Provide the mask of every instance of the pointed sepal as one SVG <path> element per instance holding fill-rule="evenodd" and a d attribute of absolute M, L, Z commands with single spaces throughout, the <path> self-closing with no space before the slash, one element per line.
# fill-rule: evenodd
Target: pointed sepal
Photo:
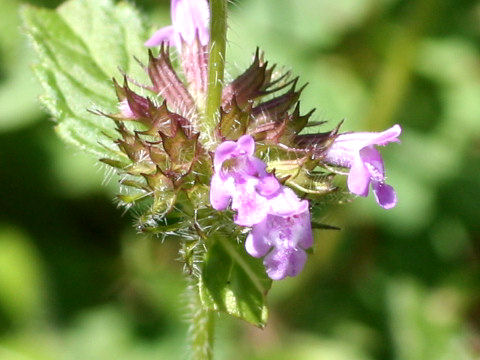
<path fill-rule="evenodd" d="M 183 114 L 191 114 L 195 112 L 195 104 L 192 97 L 181 80 L 173 69 L 170 59 L 168 46 L 162 44 L 158 57 L 154 56 L 151 50 L 149 50 L 149 65 L 148 63 L 147 71 L 153 85 L 152 90 L 156 93 L 160 95 L 166 100 L 168 105 Z"/>

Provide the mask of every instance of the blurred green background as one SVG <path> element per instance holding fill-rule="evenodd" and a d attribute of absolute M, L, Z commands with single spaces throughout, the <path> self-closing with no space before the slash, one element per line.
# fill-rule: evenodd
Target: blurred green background
<path fill-rule="evenodd" d="M 310 84 L 303 94 L 302 109 L 318 108 L 314 120 L 329 120 L 332 126 L 345 117 L 344 130 L 382 130 L 398 122 L 403 126 L 402 143 L 382 148 L 390 183 L 397 189 L 399 200 L 397 208 L 384 212 L 371 197 L 330 209 L 323 222 L 342 227 L 340 232 L 317 231 L 314 252 L 300 277 L 275 283 L 269 297 L 271 315 L 265 331 L 221 315 L 217 325 L 216 359 L 343 360 L 480 360 L 480 2 L 466 0 L 237 0 L 230 5 L 228 68 L 232 77 L 240 72 L 250 61 L 256 45 L 265 50 L 267 59 L 291 70 Z M 97 162 L 58 140 L 48 116 L 40 109 L 36 98 L 41 91 L 28 66 L 34 60 L 33 51 L 26 43 L 17 14 L 20 0 L 0 0 L 0 186 L 3 190 L 0 197 L 0 360 L 52 359 L 113 360 L 187 359 L 184 284 L 175 243 L 160 243 L 136 234 L 132 228 L 135 212 L 124 214 L 112 200 L 117 187 L 116 178 Z M 150 16 L 153 29 L 169 23 L 168 1 L 135 1 Z M 53 8 L 62 1 L 34 0 L 26 2 Z"/>

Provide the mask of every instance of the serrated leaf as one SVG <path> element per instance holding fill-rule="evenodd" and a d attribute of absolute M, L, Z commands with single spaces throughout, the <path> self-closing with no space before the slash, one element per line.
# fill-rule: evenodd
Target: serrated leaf
<path fill-rule="evenodd" d="M 72 0 L 66 2 L 55 10 L 39 8 L 28 5 L 24 6 L 21 12 L 25 29 L 30 38 L 39 60 L 33 69 L 45 92 L 39 99 L 58 123 L 56 130 L 63 139 L 99 157 L 106 157 L 118 160 L 126 158 L 116 148 L 112 139 L 117 137 L 114 122 L 110 119 L 93 114 L 88 111 L 97 108 L 107 112 L 116 112 L 117 101 L 111 78 L 120 75 L 119 68 L 142 81 L 145 77 L 144 72 L 134 60 L 134 56 L 141 59 L 147 56 L 142 44 L 146 34 L 140 16 L 130 4 L 122 3 L 116 5 L 110 0 Z"/>
<path fill-rule="evenodd" d="M 238 243 L 230 237 L 218 235 L 213 241 L 207 252 L 200 281 L 200 293 L 202 301 L 206 307 L 212 310 L 221 311 L 240 318 L 260 327 L 265 325 L 267 318 L 266 295 L 271 285 L 271 281 L 267 276 L 261 259 L 254 258 L 247 254 L 243 245 Z"/>

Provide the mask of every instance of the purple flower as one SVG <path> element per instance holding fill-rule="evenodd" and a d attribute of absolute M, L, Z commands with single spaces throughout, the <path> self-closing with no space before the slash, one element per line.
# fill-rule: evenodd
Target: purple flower
<path fill-rule="evenodd" d="M 269 198 L 280 189 L 280 184 L 274 176 L 266 172 L 266 164 L 259 159 L 253 156 L 255 144 L 251 136 L 246 135 L 239 138 L 237 142 L 231 141 L 226 141 L 219 145 L 215 153 L 214 162 L 214 168 L 215 172 L 212 178 L 210 196 L 210 201 L 213 207 L 218 210 L 225 210 L 231 201 L 233 209 L 237 211 L 234 222 L 242 226 L 251 226 L 263 220 L 269 211 Z"/>
<path fill-rule="evenodd" d="M 295 193 L 289 188 L 281 185 L 273 175 L 266 172 L 266 164 L 254 156 L 255 144 L 253 138 L 249 135 L 244 135 L 236 141 L 226 141 L 219 145 L 215 153 L 214 162 L 214 174 L 211 181 L 210 200 L 212 207 L 218 210 L 225 210 L 230 203 L 232 208 L 237 211 L 233 222 L 242 226 L 251 226 L 252 230 L 246 241 L 246 249 L 249 254 L 255 257 L 265 256 L 264 263 L 267 269 L 267 273 L 273 280 L 280 280 L 287 276 L 296 276 L 302 269 L 307 257 L 304 250 L 310 247 L 313 242 L 308 201 L 299 199 Z"/>
<path fill-rule="evenodd" d="M 199 38 L 201 45 L 206 46 L 209 41 L 209 30 L 208 30 L 210 14 L 209 5 L 206 0 L 171 0 L 171 13 L 172 25 L 164 27 L 155 32 L 151 38 L 146 41 L 145 46 L 152 47 L 161 45 L 164 42 L 181 49 L 182 40 L 189 44 L 193 43 L 197 34 Z"/>
<path fill-rule="evenodd" d="M 313 242 L 313 238 L 308 207 L 307 202 L 304 211 L 288 216 L 279 216 L 270 214 L 260 223 L 253 226 L 251 231 L 246 240 L 245 246 L 248 253 L 255 257 L 260 257 L 265 256 L 264 261 L 267 271 L 268 276 L 274 280 L 280 280 L 288 276 L 297 276 L 302 270 L 307 258 L 306 249 L 312 246 Z"/>
<path fill-rule="evenodd" d="M 377 203 L 385 209 L 393 208 L 397 202 L 396 194 L 393 188 L 385 183 L 386 178 L 383 160 L 375 145 L 385 145 L 391 142 L 399 142 L 398 137 L 401 133 L 401 128 L 398 124 L 382 132 L 358 132 L 339 134 L 326 154 L 326 160 L 331 163 L 337 165 L 350 168 L 348 179 L 348 189 L 353 193 L 360 196 L 367 196 L 369 191 L 369 185 L 371 184 Z"/>

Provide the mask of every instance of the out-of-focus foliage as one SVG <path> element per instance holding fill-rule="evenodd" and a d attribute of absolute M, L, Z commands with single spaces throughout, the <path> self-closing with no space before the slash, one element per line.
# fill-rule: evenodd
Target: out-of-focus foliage
<path fill-rule="evenodd" d="M 454 360 L 477 359 L 480 355 L 480 68 L 480 4 L 467 0 L 240 0 L 231 5 L 228 62 L 232 77 L 248 64 L 257 45 L 264 49 L 269 60 L 285 65 L 311 85 L 303 93 L 302 109 L 317 108 L 316 119 L 336 122 L 345 117 L 344 130 L 381 130 L 397 122 L 403 126 L 402 144 L 383 149 L 390 183 L 398 189 L 399 206 L 387 212 L 378 208 L 372 198 L 360 199 L 326 213 L 324 222 L 342 227 L 340 232 L 317 231 L 314 252 L 301 276 L 274 284 L 270 297 L 271 316 L 264 331 L 225 317 L 218 322 L 217 359 L 384 360 Z M 123 216 L 111 201 L 116 178 L 103 187 L 102 180 L 111 178 L 99 164 L 61 143 L 35 101 L 38 87 L 28 66 L 32 53 L 20 33 L 16 0 L 0 0 L 0 184 L 3 191 L 0 200 L 0 359 L 179 359 L 186 358 L 184 284 L 177 258 L 177 245 L 168 241 L 162 244 L 132 233 L 130 215 Z M 168 23 L 168 1 L 138 1 L 139 7 L 153 15 L 152 29 Z M 61 1 L 30 1 L 30 4 L 53 7 Z"/>
<path fill-rule="evenodd" d="M 0 107 L 1 111 L 0 122 L 0 131 L 12 129 L 33 122 L 38 116 L 38 105 L 35 99 L 35 95 L 39 86 L 32 78 L 28 68 L 31 58 L 29 55 L 30 50 L 23 39 L 22 35 L 18 31 L 20 24 L 19 18 L 17 13 L 19 1 L 11 0 L 0 0 L 0 7 L 2 10 L 2 16 L 0 24 L 0 59 L 1 63 L 0 72 Z"/>

